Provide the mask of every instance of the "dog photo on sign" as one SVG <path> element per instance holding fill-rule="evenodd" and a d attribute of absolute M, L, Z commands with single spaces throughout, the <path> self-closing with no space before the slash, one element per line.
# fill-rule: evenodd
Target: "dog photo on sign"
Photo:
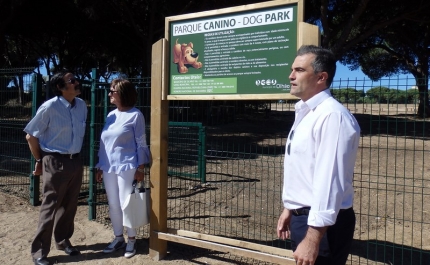
<path fill-rule="evenodd" d="M 194 43 L 190 42 L 187 44 L 183 43 L 183 44 L 178 43 L 178 39 L 176 39 L 176 43 L 173 47 L 174 60 L 173 62 L 178 65 L 178 72 L 181 73 L 186 73 L 188 72 L 188 68 L 191 67 L 198 69 L 202 67 L 202 63 L 198 61 L 198 53 L 194 52 L 193 48 L 193 44 Z"/>

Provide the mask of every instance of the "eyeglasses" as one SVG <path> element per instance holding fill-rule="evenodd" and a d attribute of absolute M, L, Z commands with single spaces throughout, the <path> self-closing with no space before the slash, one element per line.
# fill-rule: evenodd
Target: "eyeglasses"
<path fill-rule="evenodd" d="M 118 92 L 119 91 L 111 90 L 112 89 L 107 89 L 107 92 L 113 94 Z"/>
<path fill-rule="evenodd" d="M 287 154 L 290 155 L 291 143 L 292 140 L 294 136 L 294 131 L 295 130 L 291 131 L 289 138 L 290 142 L 287 147 Z"/>
<path fill-rule="evenodd" d="M 77 81 L 75 78 L 71 78 L 67 81 L 65 82 L 68 83 L 75 84 L 76 80 Z"/>

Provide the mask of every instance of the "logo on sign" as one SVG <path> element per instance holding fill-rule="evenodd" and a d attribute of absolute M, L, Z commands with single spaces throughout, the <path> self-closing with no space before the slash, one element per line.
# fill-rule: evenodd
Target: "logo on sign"
<path fill-rule="evenodd" d="M 265 79 L 261 80 L 256 80 L 255 82 L 256 86 L 260 86 L 261 84 L 261 86 L 270 85 L 275 85 L 277 84 L 277 80 L 275 79 Z"/>

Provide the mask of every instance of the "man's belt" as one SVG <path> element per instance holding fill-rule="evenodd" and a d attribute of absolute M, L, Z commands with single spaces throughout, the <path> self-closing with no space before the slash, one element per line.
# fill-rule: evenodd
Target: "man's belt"
<path fill-rule="evenodd" d="M 79 157 L 80 153 L 70 154 L 63 154 L 56 152 L 51 153 L 47 152 L 44 152 L 44 155 L 47 155 L 60 156 L 65 158 L 74 159 Z"/>
<path fill-rule="evenodd" d="M 310 207 L 302 207 L 304 208 L 300 208 L 291 210 L 293 215 L 298 216 L 305 215 L 309 215 Z"/>

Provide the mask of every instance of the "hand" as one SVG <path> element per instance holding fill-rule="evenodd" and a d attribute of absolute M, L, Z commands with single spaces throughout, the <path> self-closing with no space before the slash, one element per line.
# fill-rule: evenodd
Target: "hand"
<path fill-rule="evenodd" d="M 277 229 L 277 233 L 278 237 L 284 240 L 289 238 L 290 236 L 290 232 L 289 228 L 291 219 L 291 214 L 290 210 L 286 209 L 284 209 L 278 220 Z"/>
<path fill-rule="evenodd" d="M 144 180 L 144 176 L 145 177 L 143 172 L 141 172 L 138 170 L 139 168 L 137 169 L 136 170 L 134 175 L 134 179 L 135 179 L 139 182 Z M 143 168 L 140 168 L 141 169 L 143 170 Z"/>
<path fill-rule="evenodd" d="M 103 181 L 103 171 L 101 169 L 97 169 L 96 176 L 96 181 L 99 182 L 99 183 Z"/>
<path fill-rule="evenodd" d="M 313 265 L 315 262 L 318 255 L 320 242 L 328 227 L 317 227 L 309 226 L 308 230 L 305 237 L 298 245 L 296 250 L 293 254 L 294 259 L 296 260 L 297 264 L 306 265 Z"/>
<path fill-rule="evenodd" d="M 38 176 L 42 174 L 42 162 L 37 162 L 36 160 L 35 167 L 35 168 L 33 172 L 33 175 Z"/>
<path fill-rule="evenodd" d="M 319 244 L 312 241 L 305 237 L 299 244 L 295 252 L 293 252 L 293 257 L 298 265 L 313 265 L 315 262 L 318 255 L 319 248 Z"/>

